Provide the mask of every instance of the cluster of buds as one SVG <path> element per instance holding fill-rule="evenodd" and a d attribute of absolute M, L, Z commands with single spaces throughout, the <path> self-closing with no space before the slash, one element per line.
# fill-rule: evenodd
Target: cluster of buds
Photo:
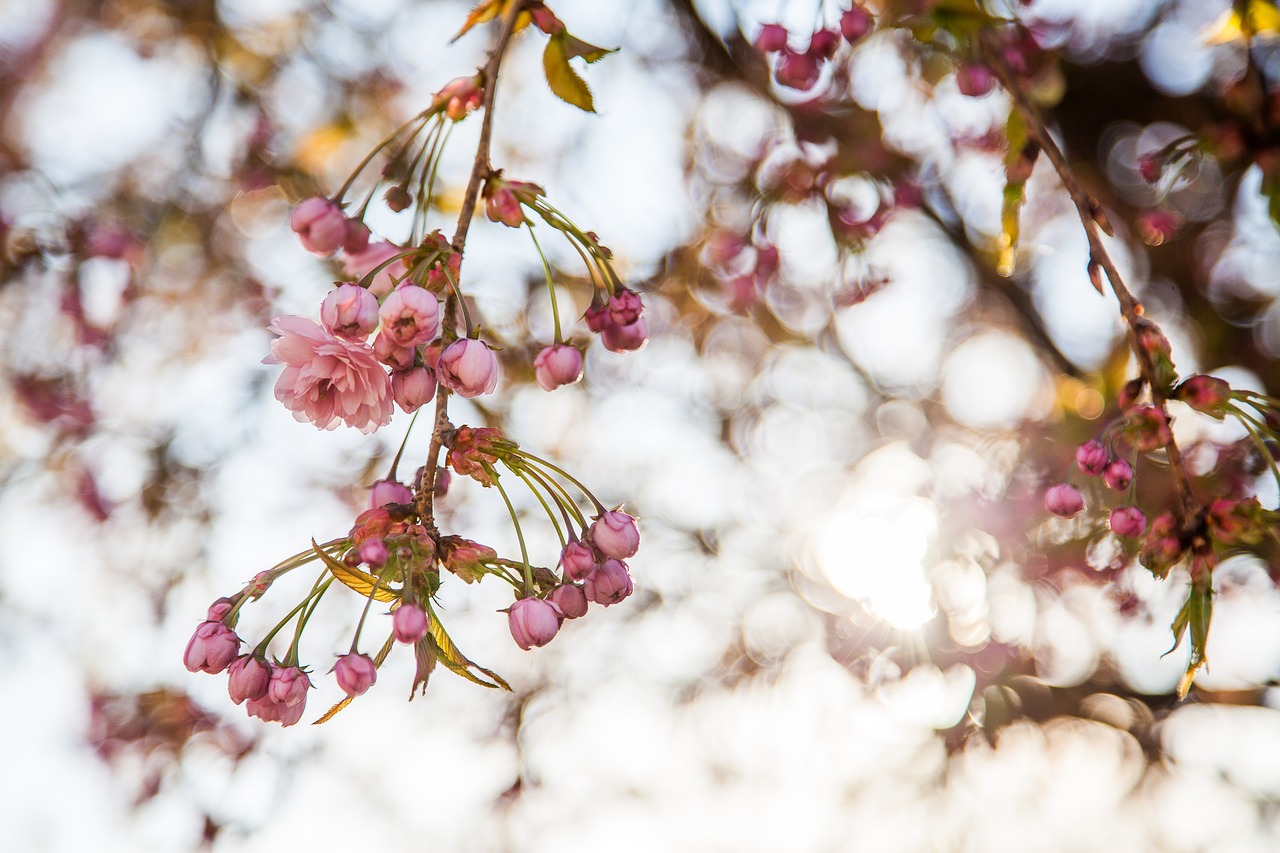
<path fill-rule="evenodd" d="M 813 88 L 820 78 L 823 65 L 834 57 L 840 45 L 841 37 L 851 45 L 861 40 L 874 27 L 874 19 L 864 7 L 856 5 L 842 14 L 839 24 L 840 32 L 824 28 L 814 31 L 810 36 L 807 49 L 802 52 L 794 50 L 789 46 L 789 34 L 786 28 L 777 23 L 765 24 L 755 40 L 755 47 L 763 53 L 775 54 L 774 79 L 781 86 L 806 92 Z"/>
<path fill-rule="evenodd" d="M 1100 478 L 1109 489 L 1119 492 L 1129 491 L 1131 500 L 1134 481 L 1134 470 L 1131 462 L 1114 457 L 1099 439 L 1092 439 L 1079 446 L 1076 453 L 1077 470 L 1086 475 Z M 1045 495 L 1045 507 L 1055 515 L 1066 518 L 1073 517 L 1085 509 L 1084 496 L 1078 488 L 1068 483 L 1061 483 L 1049 488 Z M 1135 506 L 1125 505 L 1111 509 L 1109 520 L 1110 529 L 1118 535 L 1129 538 L 1141 536 L 1146 528 L 1146 515 Z"/>

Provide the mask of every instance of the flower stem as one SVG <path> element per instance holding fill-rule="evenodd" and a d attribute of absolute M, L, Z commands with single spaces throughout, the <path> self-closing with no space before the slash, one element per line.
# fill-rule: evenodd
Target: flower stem
<path fill-rule="evenodd" d="M 537 239 L 532 222 L 526 219 L 526 226 L 541 260 L 552 309 L 554 326 L 554 344 L 563 344 L 562 333 L 560 323 L 556 292 L 549 263 Z"/>

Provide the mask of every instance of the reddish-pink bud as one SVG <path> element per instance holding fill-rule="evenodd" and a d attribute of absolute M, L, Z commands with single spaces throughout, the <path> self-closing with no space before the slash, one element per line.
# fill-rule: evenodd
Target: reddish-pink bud
<path fill-rule="evenodd" d="M 556 586 L 548 595 L 548 600 L 557 606 L 566 618 L 573 619 L 583 616 L 588 611 L 589 602 L 582 587 L 567 583 Z"/>
<path fill-rule="evenodd" d="M 541 350 L 535 358 L 533 364 L 538 385 L 546 391 L 552 391 L 559 387 L 576 383 L 583 375 L 583 359 L 581 351 L 575 347 L 564 344 L 555 344 Z"/>
<path fill-rule="evenodd" d="M 1125 422 L 1124 431 L 1125 435 L 1140 453 L 1147 453 L 1166 446 L 1172 439 L 1167 420 L 1161 411 L 1151 406 L 1141 406 L 1131 410 Z"/>
<path fill-rule="evenodd" d="M 350 218 L 345 221 L 345 230 L 342 248 L 346 254 L 357 254 L 367 249 L 371 235 L 369 230 L 361 220 Z"/>
<path fill-rule="evenodd" d="M 813 33 L 811 37 L 808 54 L 829 60 L 834 55 L 840 44 L 840 35 L 833 30 L 821 29 Z"/>
<path fill-rule="evenodd" d="M 1144 513 L 1136 507 L 1127 506 L 1113 509 L 1110 515 L 1109 522 L 1111 530 L 1119 536 L 1134 538 L 1142 536 L 1146 529 L 1146 518 Z"/>
<path fill-rule="evenodd" d="M 1102 474 L 1102 478 L 1106 485 L 1114 490 L 1121 491 L 1127 489 L 1132 481 L 1133 475 L 1132 465 L 1123 460 L 1117 460 L 1108 464 Z"/>
<path fill-rule="evenodd" d="M 577 581 L 581 581 L 591 574 L 596 568 L 598 559 L 594 550 L 587 543 L 577 540 L 572 540 L 563 548 L 560 560 L 560 566 L 566 578 Z"/>
<path fill-rule="evenodd" d="M 379 314 L 377 298 L 367 290 L 356 285 L 343 283 L 327 294 L 321 305 L 320 314 L 323 325 L 333 334 L 354 340 L 364 340 L 377 326 Z"/>
<path fill-rule="evenodd" d="M 275 704 L 290 708 L 301 706 L 305 704 L 308 689 L 312 686 L 309 677 L 301 668 L 295 666 L 275 668 L 272 672 L 268 685 L 267 698 Z"/>
<path fill-rule="evenodd" d="M 184 653 L 184 664 L 191 673 L 199 671 L 214 674 L 222 672 L 237 655 L 240 642 L 234 631 L 220 621 L 205 621 L 198 626 L 188 644 Z"/>
<path fill-rule="evenodd" d="M 607 557 L 625 559 L 637 554 L 640 542 L 640 536 L 636 519 L 628 514 L 618 511 L 604 512 L 589 526 L 588 535 L 591 542 L 600 553 Z"/>
<path fill-rule="evenodd" d="M 373 510 L 391 504 L 411 504 L 413 500 L 413 492 L 407 487 L 395 480 L 379 480 L 371 488 L 369 498 L 369 509 Z"/>
<path fill-rule="evenodd" d="M 459 121 L 482 104 L 483 96 L 482 78 L 478 75 L 470 77 L 462 77 L 454 79 L 444 86 L 433 98 L 432 109 L 442 109 L 447 117 L 454 121 Z"/>
<path fill-rule="evenodd" d="M 366 692 L 376 682 L 376 667 L 372 659 L 368 655 L 352 652 L 340 657 L 332 670 L 341 689 L 350 697 L 356 697 Z"/>
<path fill-rule="evenodd" d="M 486 200 L 486 215 L 492 221 L 501 223 L 514 228 L 521 227 L 525 220 L 522 205 L 510 188 L 503 186 L 489 195 Z"/>
<path fill-rule="evenodd" d="M 361 561 L 371 567 L 377 569 L 385 565 L 389 555 L 385 542 L 380 538 L 375 537 L 364 540 L 359 547 L 358 552 Z"/>
<path fill-rule="evenodd" d="M 346 221 L 338 205 L 326 198 L 312 197 L 298 204 L 291 214 L 290 226 L 308 251 L 324 256 L 330 255 L 342 245 L 346 236 Z"/>
<path fill-rule="evenodd" d="M 596 571 L 586 578 L 583 584 L 584 593 L 589 600 L 607 607 L 624 599 L 633 593 L 633 582 L 625 563 L 616 559 L 608 559 L 598 567 Z"/>
<path fill-rule="evenodd" d="M 840 20 L 840 28 L 842 36 L 851 44 L 856 43 L 870 31 L 873 25 L 873 20 L 870 14 L 865 8 L 855 5 L 853 8 L 843 14 Z"/>
<path fill-rule="evenodd" d="M 395 212 L 400 212 L 408 208 L 412 202 L 412 197 L 405 186 L 390 186 L 385 192 L 383 198 L 389 209 Z"/>
<path fill-rule="evenodd" d="M 763 53 L 771 53 L 779 51 L 786 47 L 788 39 L 788 30 L 780 24 L 764 24 L 755 41 L 755 47 Z"/>
<path fill-rule="evenodd" d="M 1145 380 L 1140 378 L 1136 378 L 1127 382 L 1117 394 L 1117 406 L 1122 412 L 1126 412 L 1134 406 L 1145 385 Z"/>
<path fill-rule="evenodd" d="M 411 644 L 417 642 L 427 633 L 428 625 L 428 617 L 423 608 L 415 603 L 406 603 L 399 606 L 393 614 L 393 634 L 396 640 L 402 643 Z"/>
<path fill-rule="evenodd" d="M 788 49 L 780 53 L 774 69 L 774 79 L 781 86 L 802 91 L 806 91 L 814 87 L 820 76 L 819 60 L 806 53 L 795 53 Z"/>
<path fill-rule="evenodd" d="M 226 597 L 221 597 L 211 604 L 207 611 L 206 618 L 207 621 L 223 621 L 227 614 L 235 607 L 236 600 Z"/>
<path fill-rule="evenodd" d="M 404 370 L 396 371 L 391 374 L 391 388 L 394 401 L 405 413 L 412 413 L 433 399 L 436 391 L 436 382 L 434 374 L 428 368 L 420 366 Z"/>
<path fill-rule="evenodd" d="M 640 295 L 634 291 L 623 287 L 617 289 L 614 296 L 607 304 L 609 325 L 624 326 L 632 324 L 642 317 L 644 307 Z"/>
<path fill-rule="evenodd" d="M 1225 408 L 1231 397 L 1231 388 L 1227 382 L 1217 377 L 1201 374 L 1196 374 L 1184 380 L 1175 390 L 1175 397 L 1198 411 L 1221 419 L 1226 412 Z"/>
<path fill-rule="evenodd" d="M 1109 456 L 1104 446 L 1098 440 L 1094 439 L 1081 444 L 1077 450 L 1076 455 L 1077 464 L 1082 472 L 1095 476 L 1101 474 L 1108 464 Z"/>
<path fill-rule="evenodd" d="M 1157 152 L 1149 152 L 1140 156 L 1138 162 L 1138 172 L 1142 179 L 1148 183 L 1153 184 L 1160 180 L 1164 167 L 1163 160 Z"/>
<path fill-rule="evenodd" d="M 247 700 L 262 699 L 267 693 L 272 668 L 267 662 L 251 654 L 245 654 L 234 659 L 228 667 L 228 693 L 234 704 L 238 705 Z"/>
<path fill-rule="evenodd" d="M 1079 490 L 1069 484 L 1064 483 L 1051 486 L 1045 493 L 1045 505 L 1047 510 L 1055 515 L 1066 518 L 1070 518 L 1084 509 L 1084 502 L 1083 497 Z"/>
<path fill-rule="evenodd" d="M 496 389 L 499 372 L 497 360 L 488 344 L 481 340 L 464 338 L 453 342 L 442 350 L 437 365 L 438 381 L 461 396 L 469 398 L 491 393 Z"/>
<path fill-rule="evenodd" d="M 403 283 L 387 296 L 378 312 L 383 334 L 389 337 L 396 346 L 409 348 L 428 342 L 436 336 L 440 329 L 439 302 L 435 295 L 413 283 Z"/>
<path fill-rule="evenodd" d="M 509 628 L 513 638 L 522 650 L 544 646 L 554 638 L 559 629 L 560 623 L 564 616 L 556 604 L 537 598 L 525 598 L 517 601 L 508 610 Z"/>
<path fill-rule="evenodd" d="M 648 342 L 649 332 L 647 322 L 643 317 L 632 323 L 624 326 L 614 325 L 607 325 L 601 333 L 601 340 L 605 348 L 612 352 L 619 353 L 641 349 Z"/>
<path fill-rule="evenodd" d="M 965 62 L 960 65 L 956 73 L 956 79 L 959 92 L 968 97 L 980 97 L 989 94 L 995 87 L 996 78 L 990 67 L 984 63 L 972 62 Z"/>

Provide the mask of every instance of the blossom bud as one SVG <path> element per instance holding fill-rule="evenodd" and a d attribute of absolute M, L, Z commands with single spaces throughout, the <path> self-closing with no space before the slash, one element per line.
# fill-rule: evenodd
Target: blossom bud
<path fill-rule="evenodd" d="M 839 47 L 840 37 L 835 31 L 827 29 L 821 29 L 813 33 L 811 37 L 808 54 L 825 59 L 830 59 Z"/>
<path fill-rule="evenodd" d="M 1047 510 L 1055 515 L 1066 518 L 1070 518 L 1084 509 L 1084 502 L 1082 494 L 1074 487 L 1065 483 L 1050 487 L 1045 493 L 1045 505 Z"/>
<path fill-rule="evenodd" d="M 340 657 L 332 670 L 341 689 L 350 697 L 356 697 L 366 692 L 376 682 L 376 666 L 368 655 L 353 652 Z"/>
<path fill-rule="evenodd" d="M 312 685 L 308 676 L 301 668 L 295 666 L 277 668 L 273 670 L 268 684 L 267 697 L 274 703 L 290 708 L 304 704 L 306 699 L 307 691 Z"/>
<path fill-rule="evenodd" d="M 349 255 L 357 254 L 366 250 L 371 236 L 368 228 L 358 219 L 350 218 L 345 221 L 345 232 L 342 247 L 343 251 Z"/>
<path fill-rule="evenodd" d="M 239 705 L 246 700 L 262 699 L 267 693 L 272 668 L 267 662 L 250 653 L 235 658 L 228 667 L 228 693 L 234 704 Z"/>
<path fill-rule="evenodd" d="M 587 544 L 578 540 L 572 540 L 562 550 L 560 561 L 560 566 L 566 578 L 577 581 L 583 580 L 595 570 L 597 565 L 597 557 L 593 549 Z"/>
<path fill-rule="evenodd" d="M 629 351 L 639 350 L 647 343 L 649 334 L 647 322 L 643 317 L 635 322 L 624 326 L 610 325 L 605 327 L 601 335 L 601 339 L 605 348 L 612 352 L 619 353 Z"/>
<path fill-rule="evenodd" d="M 576 383 L 583 375 L 583 359 L 581 351 L 574 347 L 566 344 L 555 344 L 541 350 L 534 360 L 535 375 L 538 385 L 546 391 L 551 391 L 559 387 Z"/>
<path fill-rule="evenodd" d="M 379 312 L 377 298 L 367 290 L 357 285 L 348 283 L 340 285 L 326 295 L 322 303 L 320 313 L 322 322 L 326 329 L 336 335 L 355 340 L 364 340 L 377 327 Z"/>
<path fill-rule="evenodd" d="M 563 615 L 558 606 L 550 602 L 536 598 L 525 598 L 517 601 L 508 610 L 509 628 L 513 638 L 522 650 L 544 646 L 552 640 L 558 631 Z"/>
<path fill-rule="evenodd" d="M 1132 481 L 1133 475 L 1132 465 L 1123 460 L 1116 460 L 1108 465 L 1102 473 L 1102 477 L 1107 486 L 1118 491 L 1126 490 Z"/>
<path fill-rule="evenodd" d="M 207 611 L 206 620 L 211 621 L 222 621 L 226 616 L 235 606 L 236 600 L 228 597 L 221 597 L 211 604 Z"/>
<path fill-rule="evenodd" d="M 644 307 L 640 295 L 634 291 L 624 288 L 618 288 L 614 296 L 607 304 L 609 325 L 622 326 L 633 324 L 642 316 Z"/>
<path fill-rule="evenodd" d="M 591 575 L 583 583 L 584 593 L 589 600 L 607 607 L 628 597 L 633 591 L 633 583 L 625 563 L 616 559 L 608 559 Z"/>
<path fill-rule="evenodd" d="M 1150 406 L 1141 406 L 1132 410 L 1127 417 L 1124 428 L 1124 433 L 1139 453 L 1146 453 L 1168 445 L 1172 438 L 1166 417 L 1160 410 Z"/>
<path fill-rule="evenodd" d="M 1109 522 L 1111 530 L 1119 536 L 1134 538 L 1142 536 L 1146 529 L 1146 518 L 1144 513 L 1136 507 L 1127 506 L 1113 509 L 1110 515 Z"/>
<path fill-rule="evenodd" d="M 447 493 L 451 483 L 452 475 L 449 469 L 444 467 L 437 468 L 434 491 L 436 497 L 444 497 Z"/>
<path fill-rule="evenodd" d="M 587 611 L 589 603 L 583 588 L 574 584 L 567 583 L 556 586 L 548 595 L 548 600 L 557 606 L 566 618 L 573 619 L 583 616 Z"/>
<path fill-rule="evenodd" d="M 388 479 L 376 482 L 370 490 L 369 503 L 369 509 L 377 509 L 390 504 L 411 504 L 413 500 L 413 494 L 411 490 L 397 481 Z"/>
<path fill-rule="evenodd" d="M 432 109 L 443 109 L 447 118 L 457 122 L 481 105 L 483 98 L 482 79 L 479 74 L 471 77 L 462 77 L 454 79 L 444 86 L 433 98 Z"/>
<path fill-rule="evenodd" d="M 387 296 L 378 312 L 384 334 L 400 347 L 411 347 L 428 342 L 436 336 L 440 329 L 439 302 L 433 294 L 413 283 L 403 283 Z"/>
<path fill-rule="evenodd" d="M 1079 469 L 1085 473 L 1095 476 L 1101 474 L 1108 464 L 1108 454 L 1102 443 L 1095 439 L 1080 445 L 1076 453 L 1076 459 Z"/>
<path fill-rule="evenodd" d="M 341 246 L 346 236 L 346 221 L 338 205 L 326 198 L 313 197 L 303 201 L 294 208 L 290 222 L 291 229 L 296 233 L 306 250 L 322 256 L 329 256 Z"/>
<path fill-rule="evenodd" d="M 365 540 L 359 547 L 358 553 L 361 561 L 373 568 L 381 568 L 387 561 L 389 554 L 384 539 L 374 537 Z"/>
<path fill-rule="evenodd" d="M 220 621 L 205 621 L 198 626 L 188 644 L 184 653 L 184 664 L 190 672 L 200 671 L 212 674 L 221 673 L 236 656 L 241 641 L 232 630 Z"/>
<path fill-rule="evenodd" d="M 1153 520 L 1148 530 L 1139 554 L 1139 562 L 1157 578 L 1164 578 L 1175 563 L 1181 558 L 1183 547 L 1178 535 L 1177 524 L 1172 513 L 1164 513 Z"/>
<path fill-rule="evenodd" d="M 995 76 L 989 66 L 983 63 L 967 62 L 961 64 L 956 73 L 957 86 L 960 92 L 967 97 L 979 97 L 984 96 L 992 91 L 996 81 Z"/>
<path fill-rule="evenodd" d="M 619 559 L 629 558 L 637 553 L 640 542 L 640 536 L 635 518 L 620 511 L 605 512 L 589 526 L 588 535 L 591 542 L 604 556 Z"/>
<path fill-rule="evenodd" d="M 1197 411 L 1222 419 L 1225 413 L 1225 406 L 1231 398 L 1231 388 L 1227 382 L 1217 377 L 1202 374 L 1198 374 L 1187 378 L 1175 390 L 1175 396 Z"/>
<path fill-rule="evenodd" d="M 428 625 L 428 617 L 423 608 L 415 603 L 406 603 L 400 605 L 393 614 L 393 634 L 396 640 L 402 643 L 409 644 L 417 642 L 427 633 Z"/>
<path fill-rule="evenodd" d="M 818 60 L 808 54 L 796 53 L 785 49 L 780 55 L 775 66 L 774 79 L 781 86 L 802 91 L 806 91 L 812 88 L 818 81 L 820 74 Z"/>
<path fill-rule="evenodd" d="M 764 24 L 755 41 L 755 46 L 761 53 L 771 53 L 779 51 L 786 47 L 788 39 L 788 31 L 781 24 Z"/>
<path fill-rule="evenodd" d="M 870 14 L 865 8 L 855 5 L 853 8 L 843 14 L 840 20 L 840 32 L 848 43 L 854 44 L 868 33 L 872 27 L 873 21 Z"/>
<path fill-rule="evenodd" d="M 414 365 L 416 352 L 414 347 L 408 347 L 397 344 L 384 330 L 375 337 L 373 345 L 373 351 L 377 360 L 393 370 L 406 370 Z"/>
<path fill-rule="evenodd" d="M 412 413 L 433 399 L 436 391 L 436 381 L 433 373 L 427 367 L 415 367 L 405 370 L 394 371 L 391 375 L 392 396 L 398 406 L 406 413 Z"/>
<path fill-rule="evenodd" d="M 601 333 L 610 325 L 609 309 L 608 304 L 604 302 L 591 304 L 584 316 L 584 319 L 588 327 L 592 332 Z"/>
<path fill-rule="evenodd" d="M 391 186 L 384 192 L 384 200 L 389 208 L 394 212 L 400 212 L 408 208 L 412 201 L 412 197 L 404 186 Z"/>
<path fill-rule="evenodd" d="M 1150 184 L 1155 184 L 1161 177 L 1163 170 L 1163 164 L 1162 159 L 1157 152 L 1149 152 L 1140 156 L 1138 162 L 1138 171 L 1142 179 Z"/>
<path fill-rule="evenodd" d="M 1117 394 L 1117 406 L 1122 412 L 1126 412 L 1134 406 L 1145 385 L 1145 380 L 1141 378 L 1136 378 L 1126 383 Z"/>
<path fill-rule="evenodd" d="M 510 188 L 503 186 L 489 195 L 486 200 L 486 215 L 491 221 L 501 223 L 513 228 L 517 228 L 524 224 L 525 218 L 521 204 Z"/>
<path fill-rule="evenodd" d="M 437 364 L 438 381 L 461 396 L 469 398 L 491 393 L 496 389 L 499 371 L 496 358 L 488 344 L 478 339 L 460 339 L 443 348 Z"/>

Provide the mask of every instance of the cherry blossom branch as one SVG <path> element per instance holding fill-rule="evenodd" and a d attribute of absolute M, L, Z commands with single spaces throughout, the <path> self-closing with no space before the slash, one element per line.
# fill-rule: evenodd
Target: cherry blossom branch
<path fill-rule="evenodd" d="M 1017 76 L 1004 61 L 997 46 L 988 38 L 984 44 L 988 61 L 1011 98 L 1014 106 L 1023 119 L 1028 137 L 1046 155 L 1075 206 L 1089 245 L 1090 264 L 1105 273 L 1118 302 L 1127 328 L 1130 348 L 1135 356 L 1140 374 L 1150 391 L 1153 405 L 1168 424 L 1168 396 L 1150 348 L 1143 343 L 1143 332 L 1155 329 L 1155 324 L 1143 316 L 1143 307 L 1127 287 L 1102 239 L 1105 214 L 1097 200 L 1090 196 L 1020 84 Z M 1202 508 L 1196 496 L 1180 449 L 1171 437 L 1165 448 L 1175 486 L 1176 504 L 1174 510 L 1179 529 L 1186 530 Z"/>
<path fill-rule="evenodd" d="M 480 72 L 483 79 L 482 121 L 476 153 L 452 243 L 453 249 L 461 258 L 482 184 L 492 170 L 490 159 L 493 114 L 500 66 L 515 31 L 515 25 L 524 5 L 524 0 L 513 0 L 502 19 L 502 27 L 485 65 Z M 435 480 L 444 433 L 450 426 L 447 407 L 450 390 L 441 382 L 437 387 L 435 415 L 432 435 L 422 479 L 416 500 L 418 513 L 424 528 L 435 534 L 434 511 Z M 455 326 L 460 297 L 458 293 L 450 293 L 445 300 L 443 327 L 446 334 L 451 333 Z"/>

